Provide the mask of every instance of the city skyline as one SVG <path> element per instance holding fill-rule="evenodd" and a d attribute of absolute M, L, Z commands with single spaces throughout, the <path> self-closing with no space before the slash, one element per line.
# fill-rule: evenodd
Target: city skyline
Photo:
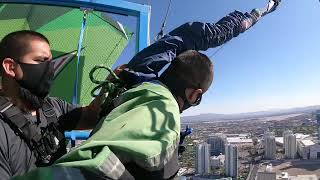
<path fill-rule="evenodd" d="M 226 171 L 230 163 L 230 159 L 227 152 L 229 148 L 226 144 L 225 152 L 219 155 L 219 150 L 223 148 L 221 141 L 222 140 L 227 144 L 238 147 L 238 179 L 242 178 L 252 180 L 256 178 L 263 180 L 278 179 L 282 177 L 297 179 L 310 178 L 314 179 L 320 176 L 320 142 L 317 135 L 320 119 L 320 111 L 313 109 L 313 110 L 304 112 L 290 111 L 291 114 L 275 116 L 271 114 L 266 114 L 257 118 L 250 118 L 239 120 L 237 116 L 227 121 L 209 121 L 201 123 L 192 123 L 188 124 L 194 129 L 193 133 L 187 140 L 187 150 L 186 154 L 190 156 L 194 145 L 206 142 L 210 144 L 213 149 L 210 159 L 212 160 L 211 165 L 211 173 L 200 176 L 195 174 L 196 177 L 203 178 L 221 178 L 230 177 L 230 173 Z M 187 177 L 192 176 L 190 167 L 196 167 L 190 164 L 190 157 L 182 161 L 182 167 L 188 172 Z M 272 173 L 266 170 L 272 168 Z"/>

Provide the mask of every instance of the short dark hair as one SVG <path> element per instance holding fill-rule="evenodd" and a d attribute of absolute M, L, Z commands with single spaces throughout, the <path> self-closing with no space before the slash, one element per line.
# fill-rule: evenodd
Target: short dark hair
<path fill-rule="evenodd" d="M 20 30 L 22 31 L 18 31 L 10 33 L 3 38 L 0 43 L 0 63 L 2 64 L 2 61 L 6 58 L 11 58 L 15 60 L 16 61 L 20 59 L 26 54 L 29 52 L 30 48 L 30 42 L 33 40 L 39 40 L 47 42 L 49 45 L 49 40 L 43 35 L 37 32 L 29 30 Z M 1 67 L 1 72 L 2 70 L 2 66 Z"/>
<path fill-rule="evenodd" d="M 168 78 L 173 79 L 181 84 L 186 88 L 200 88 L 205 90 L 209 89 L 210 86 L 213 80 L 213 64 L 208 57 L 204 54 L 194 50 L 187 50 L 176 57 L 170 65 L 164 72 L 160 77 L 160 80 L 163 80 L 164 84 L 166 84 Z"/>

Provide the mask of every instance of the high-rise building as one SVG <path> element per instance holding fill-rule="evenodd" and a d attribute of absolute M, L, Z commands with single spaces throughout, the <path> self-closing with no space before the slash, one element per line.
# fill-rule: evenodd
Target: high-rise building
<path fill-rule="evenodd" d="M 208 174 L 210 171 L 210 145 L 206 143 L 202 143 L 204 144 L 200 144 L 197 146 L 196 161 L 196 172 L 199 174 Z"/>
<path fill-rule="evenodd" d="M 283 133 L 283 147 L 284 151 L 287 147 L 285 146 L 287 145 L 286 140 L 287 140 L 286 137 L 287 135 L 292 134 L 294 133 L 290 130 L 285 130 Z"/>
<path fill-rule="evenodd" d="M 275 137 L 273 133 L 267 132 L 264 136 L 264 145 L 265 151 L 264 158 L 267 159 L 272 160 L 276 158 L 276 144 Z"/>
<path fill-rule="evenodd" d="M 210 155 L 213 156 L 219 156 L 220 154 L 225 152 L 225 145 L 227 141 L 226 135 L 225 135 L 221 133 L 218 133 L 214 135 L 209 137 L 207 140 L 207 143 L 210 144 Z"/>
<path fill-rule="evenodd" d="M 318 142 L 320 145 L 320 127 L 319 124 L 317 130 L 318 128 Z"/>
<path fill-rule="evenodd" d="M 237 178 L 238 174 L 238 151 L 237 146 L 229 144 L 226 144 L 225 149 L 225 169 L 226 175 L 232 177 Z"/>
<path fill-rule="evenodd" d="M 284 136 L 285 142 L 284 140 L 285 144 L 285 157 L 289 159 L 294 159 L 296 158 L 297 150 L 297 143 L 296 136 L 292 133 L 290 134 L 286 134 L 285 138 Z"/>
<path fill-rule="evenodd" d="M 320 110 L 318 110 L 317 109 L 316 114 L 317 127 L 318 131 L 318 142 L 320 145 Z"/>
<path fill-rule="evenodd" d="M 266 171 L 258 171 L 257 176 L 257 180 L 276 180 L 276 172 L 274 172 L 271 163 L 269 166 L 268 164 L 265 170 Z"/>
<path fill-rule="evenodd" d="M 320 159 L 320 144 L 316 144 L 318 143 L 314 141 L 309 139 L 307 141 L 307 139 L 305 140 L 301 140 L 297 142 L 297 147 L 299 155 L 303 158 L 301 159 Z"/>
<path fill-rule="evenodd" d="M 263 139 L 264 144 L 263 142 L 264 148 L 266 145 L 266 140 L 265 142 L 266 138 L 267 137 L 274 136 L 275 138 L 275 136 L 274 132 L 269 131 L 269 128 L 268 130 L 264 132 Z"/>

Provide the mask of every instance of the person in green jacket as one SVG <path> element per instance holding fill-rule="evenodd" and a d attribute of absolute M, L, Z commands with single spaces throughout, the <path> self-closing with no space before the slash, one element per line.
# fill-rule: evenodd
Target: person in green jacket
<path fill-rule="evenodd" d="M 28 174 L 24 177 L 17 177 L 16 179 L 57 179 L 164 179 L 173 179 L 179 170 L 178 161 L 178 150 L 180 130 L 180 113 L 192 106 L 199 105 L 203 95 L 209 88 L 213 80 L 213 64 L 207 56 L 197 51 L 219 46 L 248 29 L 260 19 L 262 15 L 274 10 L 270 4 L 265 11 L 256 9 L 249 13 L 244 14 L 238 11 L 233 12 L 216 23 L 187 23 L 177 28 L 152 45 L 139 52 L 127 65 L 122 66 L 116 70 L 118 75 L 130 88 L 113 101 L 114 109 L 104 118 L 98 124 L 93 130 L 89 139 L 56 161 L 54 166 L 50 168 L 41 168 Z M 162 74 L 158 73 L 168 64 L 170 65 Z"/>

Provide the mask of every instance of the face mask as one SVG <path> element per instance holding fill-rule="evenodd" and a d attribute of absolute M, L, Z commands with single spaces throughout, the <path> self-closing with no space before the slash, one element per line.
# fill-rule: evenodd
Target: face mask
<path fill-rule="evenodd" d="M 159 80 L 167 86 L 171 92 L 175 97 L 180 97 L 183 99 L 184 103 L 184 104 L 180 112 L 181 113 L 192 106 L 196 106 L 200 104 L 202 98 L 202 94 L 200 95 L 194 103 L 190 103 L 187 99 L 185 94 L 185 90 L 188 88 L 197 88 L 201 86 L 196 86 L 188 85 L 188 82 L 180 79 L 180 80 L 175 77 L 169 77 L 164 74 L 164 75 L 159 78 Z"/>
<path fill-rule="evenodd" d="M 202 99 L 202 93 L 196 100 L 194 103 L 190 103 L 185 96 L 183 99 L 184 99 L 184 104 L 181 111 L 179 112 L 181 113 L 185 110 L 191 107 L 192 107 L 196 106 L 200 104 Z"/>
<path fill-rule="evenodd" d="M 19 64 L 23 72 L 23 77 L 21 80 L 17 80 L 17 81 L 22 88 L 26 89 L 22 91 L 26 92 L 27 89 L 30 93 L 31 93 L 38 97 L 38 98 L 43 99 L 48 95 L 54 78 L 54 62 L 45 61 L 45 62 L 38 64 L 28 64 L 19 62 Z"/>

